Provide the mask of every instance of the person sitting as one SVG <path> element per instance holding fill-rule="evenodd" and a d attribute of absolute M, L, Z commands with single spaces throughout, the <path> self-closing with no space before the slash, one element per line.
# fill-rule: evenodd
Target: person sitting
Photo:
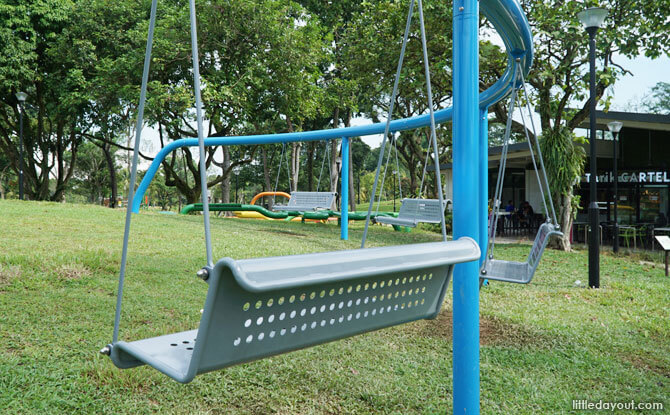
<path fill-rule="evenodd" d="M 525 202 L 524 213 L 525 216 L 531 217 L 534 215 L 534 211 L 532 207 L 529 202 Z"/>
<path fill-rule="evenodd" d="M 514 211 L 515 211 L 515 207 L 512 200 L 509 200 L 507 205 L 505 208 L 505 212 L 509 213 L 506 216 L 505 222 L 506 221 L 508 225 L 513 225 L 515 220 L 515 216 Z"/>
<path fill-rule="evenodd" d="M 530 222 L 534 214 L 533 208 L 527 200 L 522 203 L 518 213 L 519 221 L 521 226 L 528 227 L 530 226 Z"/>

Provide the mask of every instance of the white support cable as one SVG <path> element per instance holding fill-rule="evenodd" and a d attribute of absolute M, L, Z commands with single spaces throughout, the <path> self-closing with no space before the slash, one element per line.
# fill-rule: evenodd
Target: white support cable
<path fill-rule="evenodd" d="M 509 143 L 511 132 L 512 119 L 518 93 L 517 83 L 519 62 L 517 61 L 514 66 L 513 70 L 512 85 L 512 91 L 508 113 L 500 162 L 493 203 L 489 226 L 490 237 L 488 242 L 487 251 L 484 262 L 481 269 L 485 269 L 489 261 L 493 258 L 497 229 L 497 222 L 499 217 L 500 199 L 502 196 L 502 189 L 504 182 L 504 177 L 506 166 Z"/>
<path fill-rule="evenodd" d="M 548 219 L 550 217 L 550 213 L 547 204 L 544 191 L 544 187 L 539 174 L 538 168 L 535 157 L 532 143 L 528 133 L 528 127 L 527 129 L 523 108 L 520 108 L 520 112 L 525 135 L 528 144 L 532 162 L 534 170 L 540 191 L 545 214 Z"/>
<path fill-rule="evenodd" d="M 555 227 L 559 225 L 557 218 L 551 190 L 548 179 L 544 163 L 541 149 L 537 132 L 531 110 L 530 106 L 530 102 L 524 75 L 521 73 L 521 77 L 524 95 L 526 100 L 526 104 L 530 119 L 534 137 L 535 141 L 538 151 L 538 156 L 548 194 L 552 213 L 553 217 L 553 223 Z"/>
<path fill-rule="evenodd" d="M 318 192 L 320 187 L 320 184 L 325 163 L 327 157 L 330 162 L 329 151 L 330 141 L 331 140 L 326 140 L 325 143 L 325 151 L 323 157 L 322 163 L 318 179 L 316 191 Z M 332 175 L 332 168 L 331 170 L 331 177 Z M 329 164 L 329 170 L 330 168 L 330 163 Z"/>
<path fill-rule="evenodd" d="M 420 23 L 422 44 L 424 64 L 429 111 L 430 111 L 430 127 L 435 160 L 435 171 L 437 182 L 438 192 L 438 196 L 440 204 L 441 228 L 443 240 L 447 242 L 446 228 L 446 224 L 444 212 L 444 197 L 442 189 L 440 166 L 439 165 L 439 155 L 437 142 L 435 120 L 431 84 L 430 71 L 428 59 L 424 20 L 422 4 L 422 0 L 418 0 Z"/>
<path fill-rule="evenodd" d="M 146 97 L 155 25 L 156 18 L 157 0 L 152 0 L 144 63 L 136 128 L 135 141 L 134 145 L 130 180 L 128 194 L 128 200 L 126 212 L 122 254 L 119 277 L 113 334 L 113 343 L 118 341 L 122 303 L 126 269 L 129 238 L 133 201 L 135 193 L 138 160 Z"/>
<path fill-rule="evenodd" d="M 430 144 L 430 139 L 429 139 L 425 158 L 423 162 L 423 168 L 421 182 L 420 182 L 418 198 L 421 198 L 423 193 L 423 189 L 429 158 L 431 145 Z"/>
<path fill-rule="evenodd" d="M 367 214 L 361 245 L 361 248 L 364 248 L 367 237 L 370 219 L 374 203 L 382 161 L 388 135 L 390 131 L 390 125 L 394 107 L 395 100 L 397 96 L 399 82 L 409 34 L 412 19 L 414 4 L 414 0 L 411 0 L 407 18 L 403 41 L 397 67 L 393 90 L 391 97 L 389 109 L 383 139 L 381 145 L 380 154 L 377 165 L 376 173 Z"/>
<path fill-rule="evenodd" d="M 395 155 L 396 169 L 397 178 L 398 182 L 399 194 L 401 200 L 403 199 L 402 192 L 402 186 L 400 176 L 400 170 L 399 166 L 398 153 L 397 144 L 400 133 L 398 133 L 398 135 L 394 140 Z"/>
<path fill-rule="evenodd" d="M 276 195 L 278 187 L 278 183 L 281 171 L 283 160 L 285 148 L 285 143 L 282 143 L 282 151 L 280 154 L 280 158 L 278 164 L 277 176 L 276 177 L 275 184 L 273 192 L 274 193 L 272 197 L 272 204 L 274 205 L 276 201 Z"/>
<path fill-rule="evenodd" d="M 376 214 L 378 214 L 379 213 L 382 196 L 384 193 L 385 178 L 387 174 L 387 171 L 391 156 L 393 147 L 389 146 L 384 169 L 384 174 L 383 172 L 381 184 L 379 191 L 379 196 L 377 199 L 377 203 Z M 394 136 L 394 133 L 392 133 L 392 136 Z"/>
<path fill-rule="evenodd" d="M 199 157 L 201 188 L 201 197 L 203 205 L 203 218 L 205 230 L 205 236 L 207 265 L 214 266 L 213 261 L 209 215 L 209 205 L 207 179 L 206 164 L 206 156 L 204 142 L 202 108 L 198 46 L 196 21 L 195 0 L 189 0 L 191 31 L 191 39 L 195 97 L 196 103 L 196 113 L 198 137 L 199 149 Z"/>

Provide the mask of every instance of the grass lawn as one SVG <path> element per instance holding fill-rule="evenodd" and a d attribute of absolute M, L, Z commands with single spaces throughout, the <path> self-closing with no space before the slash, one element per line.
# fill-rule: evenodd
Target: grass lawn
<path fill-rule="evenodd" d="M 121 414 L 169 413 L 184 414 L 313 414 L 385 413 L 404 414 L 452 413 L 451 286 L 441 315 L 436 320 L 416 322 L 200 376 L 185 386 L 145 367 L 121 371 L 97 351 L 111 340 L 125 211 L 89 206 L 0 200 L 0 414 L 94 413 Z M 670 406 L 670 280 L 661 269 L 628 257 L 601 256 L 601 290 L 590 290 L 575 285 L 575 280 L 587 281 L 587 252 L 547 252 L 532 284 L 525 286 L 496 283 L 481 292 L 481 408 L 483 414 L 549 414 L 572 413 L 572 399 L 657 402 Z M 126 340 L 196 328 L 207 286 L 194 274 L 204 263 L 204 241 L 201 217 L 144 213 L 133 217 L 121 335 Z M 363 222 L 352 225 L 349 242 L 339 241 L 339 228 L 334 225 L 212 218 L 214 256 L 239 258 L 303 253 L 359 247 Z M 422 231 L 401 233 L 375 226 L 370 230 L 369 246 L 437 240 L 440 236 Z M 496 249 L 500 257 L 520 259 L 528 254 L 528 245 L 506 245 Z"/>

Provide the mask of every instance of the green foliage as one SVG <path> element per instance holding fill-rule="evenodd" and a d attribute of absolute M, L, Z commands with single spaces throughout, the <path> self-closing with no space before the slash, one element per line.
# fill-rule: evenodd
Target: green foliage
<path fill-rule="evenodd" d="M 585 152 L 583 147 L 577 144 L 578 139 L 570 129 L 565 127 L 558 129 L 544 130 L 540 144 L 544 159 L 546 170 L 557 216 L 558 223 L 563 230 L 568 230 L 572 228 L 572 222 L 579 206 L 579 197 L 574 197 L 573 188 L 578 185 L 584 169 Z M 564 237 L 558 241 L 558 246 L 562 249 L 568 250 L 570 247 L 569 232 L 564 232 Z"/>
<path fill-rule="evenodd" d="M 569 192 L 579 181 L 583 173 L 584 169 L 585 152 L 583 147 L 576 145 L 577 137 L 568 128 L 561 128 L 556 132 L 552 130 L 544 133 L 540 142 L 549 179 L 550 188 L 559 195 Z"/>
<path fill-rule="evenodd" d="M 658 82 L 651 90 L 651 92 L 644 106 L 647 111 L 658 114 L 670 114 L 670 83 L 666 82 Z"/>

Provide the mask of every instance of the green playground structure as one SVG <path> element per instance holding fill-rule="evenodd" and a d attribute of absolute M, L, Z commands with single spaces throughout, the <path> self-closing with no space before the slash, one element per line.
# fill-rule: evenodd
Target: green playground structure
<path fill-rule="evenodd" d="M 327 220 L 332 217 L 341 218 L 341 212 L 329 210 L 324 210 L 313 212 L 285 211 L 275 212 L 258 205 L 226 203 L 213 203 L 208 206 L 210 206 L 210 211 L 237 212 L 256 212 L 270 219 L 283 219 L 289 221 L 295 218 L 299 217 L 310 220 Z M 202 211 L 203 207 L 202 203 L 196 203 L 187 205 L 181 210 L 180 214 L 187 214 L 194 212 Z M 367 212 L 349 212 L 348 216 L 349 220 L 362 221 L 366 221 Z M 397 217 L 398 214 L 393 212 L 380 212 L 371 214 L 371 219 L 378 216 Z M 409 227 L 393 225 L 394 230 L 409 232 Z"/>

